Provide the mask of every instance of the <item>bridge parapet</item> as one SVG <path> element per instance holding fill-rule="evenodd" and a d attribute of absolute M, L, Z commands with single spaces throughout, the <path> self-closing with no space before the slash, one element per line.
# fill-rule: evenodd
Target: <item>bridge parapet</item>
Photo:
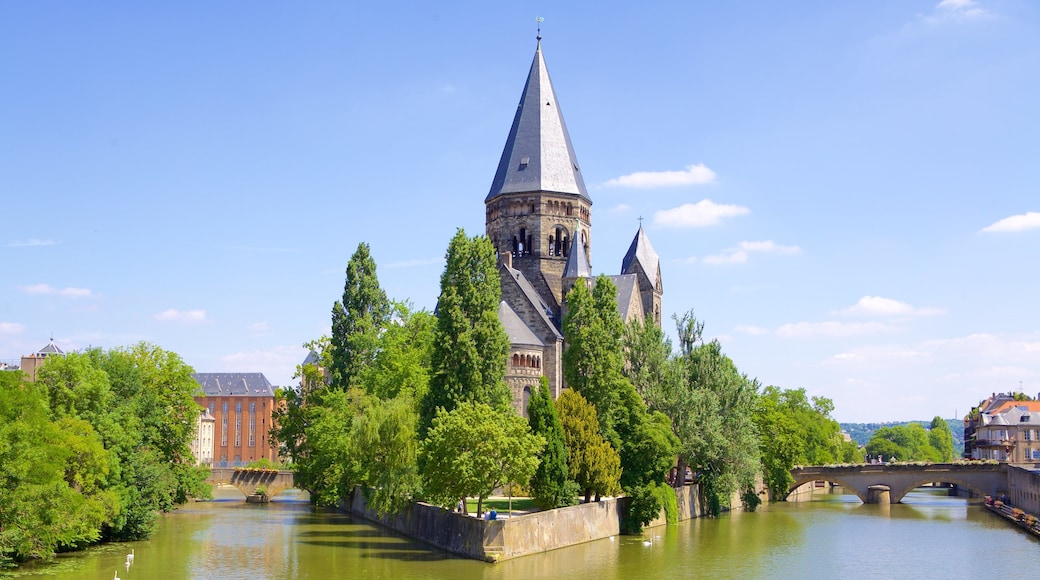
<path fill-rule="evenodd" d="M 971 490 L 980 495 L 996 495 L 1007 489 L 1007 465 L 994 463 L 936 463 L 932 464 L 872 464 L 796 467 L 791 472 L 795 480 L 788 493 L 810 481 L 822 480 L 840 484 L 853 492 L 865 503 L 870 503 L 879 495 L 870 493 L 870 486 L 889 486 L 889 502 L 899 503 L 905 495 L 915 488 L 928 483 L 951 483 Z"/>
<path fill-rule="evenodd" d="M 267 497 L 273 497 L 283 491 L 294 487 L 293 471 L 283 470 L 242 469 L 224 468 L 214 468 L 206 482 L 212 484 L 231 485 L 235 487 L 248 497 L 256 494 L 258 489 L 263 488 Z"/>

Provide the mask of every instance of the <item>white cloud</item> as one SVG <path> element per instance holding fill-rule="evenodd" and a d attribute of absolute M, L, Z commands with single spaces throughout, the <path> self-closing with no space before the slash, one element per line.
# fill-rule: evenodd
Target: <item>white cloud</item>
<path fill-rule="evenodd" d="M 56 241 L 49 239 L 41 239 L 31 238 L 27 240 L 11 242 L 6 245 L 9 247 L 36 247 L 56 245 Z"/>
<path fill-rule="evenodd" d="M 25 329 L 25 325 L 19 323 L 11 322 L 0 322 L 0 335 L 14 335 L 22 333 Z"/>
<path fill-rule="evenodd" d="M 752 325 L 739 325 L 735 327 L 735 331 L 738 332 L 755 336 L 762 336 L 767 335 L 772 333 L 769 329 Z"/>
<path fill-rule="evenodd" d="M 159 321 L 188 322 L 201 322 L 206 320 L 206 315 L 205 311 L 200 309 L 192 310 L 180 310 L 171 308 L 156 314 L 152 317 Z"/>
<path fill-rule="evenodd" d="M 859 336 L 884 332 L 892 330 L 890 326 L 876 322 L 866 322 L 862 323 L 856 322 L 826 321 L 822 322 L 803 322 L 791 323 L 783 325 L 776 330 L 776 335 L 785 338 L 845 337 Z"/>
<path fill-rule="evenodd" d="M 262 372 L 275 386 L 288 386 L 294 383 L 292 378 L 298 364 L 302 363 L 307 354 L 307 350 L 297 346 L 276 346 L 271 348 L 235 352 L 220 357 L 220 361 L 226 366 L 226 372 Z"/>
<path fill-rule="evenodd" d="M 390 269 L 407 268 L 443 264 L 445 259 L 441 257 L 436 258 L 418 259 L 393 262 L 388 264 L 383 268 Z"/>
<path fill-rule="evenodd" d="M 837 314 L 864 316 L 927 316 L 945 314 L 944 310 L 936 308 L 916 308 L 907 303 L 892 299 L 875 296 L 864 296 L 853 306 L 837 311 Z"/>
<path fill-rule="evenodd" d="M 260 321 L 248 325 L 247 328 L 248 331 L 254 334 L 258 334 L 265 333 L 269 330 L 269 324 L 265 321 Z"/>
<path fill-rule="evenodd" d="M 608 212 L 613 213 L 617 213 L 619 214 L 629 212 L 632 208 L 628 205 L 623 203 L 615 206 L 609 209 L 608 208 Z"/>
<path fill-rule="evenodd" d="M 801 249 L 797 246 L 785 246 L 779 245 L 769 239 L 768 241 L 742 241 L 735 247 L 727 249 L 722 254 L 711 255 L 704 258 L 704 263 L 716 265 L 723 264 L 746 263 L 750 253 L 758 253 L 782 255 L 792 255 L 801 253 Z"/>
<path fill-rule="evenodd" d="M 991 12 L 985 9 L 975 0 L 941 0 L 934 8 L 932 14 L 921 16 L 929 23 L 936 24 L 945 20 L 968 20 L 984 18 L 991 16 Z"/>
<path fill-rule="evenodd" d="M 666 227 L 704 227 L 718 224 L 722 219 L 749 214 L 750 210 L 746 207 L 734 205 L 717 204 L 708 199 L 704 199 L 694 204 L 687 203 L 675 208 L 654 212 L 654 224 Z"/>
<path fill-rule="evenodd" d="M 57 295 L 78 298 L 92 296 L 91 289 L 70 287 L 60 289 L 52 287 L 47 284 L 37 284 L 35 285 L 25 286 L 21 287 L 22 291 L 27 294 L 36 295 Z"/>
<path fill-rule="evenodd" d="M 1029 212 L 1019 215 L 1014 215 L 1000 220 L 984 228 L 980 231 L 984 233 L 997 232 L 1016 232 L 1036 228 L 1040 228 L 1040 212 Z"/>
<path fill-rule="evenodd" d="M 651 188 L 675 186 L 708 184 L 714 182 L 716 178 L 716 173 L 702 163 L 695 165 L 688 165 L 684 171 L 637 172 L 608 180 L 604 185 L 610 187 Z"/>

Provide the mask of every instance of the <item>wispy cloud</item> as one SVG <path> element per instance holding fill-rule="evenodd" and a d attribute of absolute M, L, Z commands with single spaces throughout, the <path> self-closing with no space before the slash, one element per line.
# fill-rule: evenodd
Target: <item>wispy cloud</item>
<path fill-rule="evenodd" d="M 91 289 L 70 287 L 62 288 L 55 288 L 47 284 L 36 284 L 28 286 L 22 286 L 21 289 L 24 293 L 32 295 L 53 295 L 71 297 L 75 298 L 90 297 L 92 294 Z"/>
<path fill-rule="evenodd" d="M 608 187 L 649 188 L 691 185 L 699 185 L 713 183 L 716 179 L 716 173 L 702 163 L 695 165 L 689 165 L 683 170 L 674 170 L 654 172 L 637 172 L 611 179 L 603 184 Z"/>
<path fill-rule="evenodd" d="M 877 322 L 855 322 L 826 321 L 822 322 L 801 322 L 784 324 L 775 331 L 776 335 L 785 338 L 847 337 L 861 336 L 891 331 L 893 327 Z"/>
<path fill-rule="evenodd" d="M 437 257 L 435 258 L 418 259 L 393 262 L 386 265 L 383 267 L 387 269 L 409 268 L 414 267 L 436 265 L 444 263 L 444 257 Z"/>
<path fill-rule="evenodd" d="M 945 314 L 945 310 L 937 308 L 925 307 L 919 308 L 898 300 L 875 296 L 864 296 L 854 305 L 834 312 L 837 314 L 859 316 L 929 316 Z"/>
<path fill-rule="evenodd" d="M 250 334 L 252 336 L 256 337 L 263 336 L 267 336 L 271 334 L 270 329 L 270 325 L 265 321 L 260 321 L 247 325 L 246 329 Z"/>
<path fill-rule="evenodd" d="M 968 20 L 985 18 L 991 16 L 991 12 L 982 7 L 980 3 L 975 0 L 942 0 L 935 5 L 932 13 L 922 16 L 924 20 L 930 23 L 938 23 L 945 20 Z"/>
<path fill-rule="evenodd" d="M 1004 232 L 1016 232 L 1036 228 L 1040 228 L 1040 212 L 1028 212 L 1024 214 L 1015 215 L 1002 219 L 980 230 L 981 233 Z"/>
<path fill-rule="evenodd" d="M 736 205 L 716 204 L 709 199 L 705 199 L 693 204 L 687 203 L 675 208 L 654 212 L 654 224 L 665 227 L 704 227 L 718 224 L 724 219 L 748 214 L 750 210 L 746 207 Z"/>
<path fill-rule="evenodd" d="M 152 316 L 157 321 L 184 322 L 201 322 L 206 320 L 206 312 L 200 309 L 190 310 L 181 310 L 170 308 Z"/>
<path fill-rule="evenodd" d="M 302 363 L 307 354 L 306 350 L 298 346 L 277 346 L 270 348 L 235 352 L 220 357 L 221 364 L 225 366 L 227 371 L 248 372 L 262 372 L 275 386 L 290 386 L 293 382 L 292 376 L 298 364 Z"/>
<path fill-rule="evenodd" d="M 622 203 L 608 209 L 608 212 L 620 214 L 628 212 L 632 209 L 629 205 Z"/>
<path fill-rule="evenodd" d="M 14 335 L 22 333 L 26 329 L 25 325 L 19 323 L 13 322 L 0 322 L 0 335 Z"/>
<path fill-rule="evenodd" d="M 51 239 L 40 239 L 32 238 L 22 241 L 16 241 L 8 243 L 6 247 L 36 247 L 57 245 L 55 244 L 59 243 Z"/>
<path fill-rule="evenodd" d="M 801 248 L 797 246 L 786 246 L 777 244 L 770 240 L 765 241 L 742 241 L 735 247 L 726 250 L 719 254 L 706 256 L 703 260 L 705 264 L 717 265 L 728 264 L 747 263 L 750 253 L 756 253 L 780 255 L 792 255 L 801 253 Z"/>
<path fill-rule="evenodd" d="M 762 336 L 771 334 L 772 332 L 767 328 L 751 325 L 737 325 L 734 330 L 737 332 L 754 336 Z"/>

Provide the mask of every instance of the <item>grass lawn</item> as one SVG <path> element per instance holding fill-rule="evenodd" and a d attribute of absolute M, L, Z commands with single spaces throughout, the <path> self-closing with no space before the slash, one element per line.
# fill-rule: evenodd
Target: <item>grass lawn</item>
<path fill-rule="evenodd" d="M 508 498 L 488 498 L 484 500 L 483 506 L 485 510 L 495 509 L 498 513 L 507 514 L 509 510 L 510 503 Z M 534 511 L 538 509 L 531 498 L 526 498 L 514 497 L 512 500 L 512 510 L 516 512 L 520 511 L 525 512 Z M 467 501 L 467 512 L 475 515 L 477 507 L 477 500 L 470 497 Z"/>

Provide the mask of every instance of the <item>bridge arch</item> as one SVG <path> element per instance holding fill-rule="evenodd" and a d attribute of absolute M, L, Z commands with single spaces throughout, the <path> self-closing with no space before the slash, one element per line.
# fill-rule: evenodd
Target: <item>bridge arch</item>
<path fill-rule="evenodd" d="M 260 470 L 238 470 L 231 468 L 213 468 L 206 482 L 215 485 L 229 485 L 233 486 L 243 493 L 247 498 L 256 494 L 258 489 L 263 488 L 267 497 L 272 498 L 284 491 L 295 487 L 292 471 Z"/>
<path fill-rule="evenodd" d="M 867 503 L 866 488 L 862 492 L 854 485 L 850 483 L 840 476 L 830 475 L 823 476 L 817 475 L 803 475 L 795 478 L 795 483 L 790 486 L 784 498 L 784 500 L 799 488 L 804 485 L 818 481 L 821 481 L 842 486 L 846 490 L 850 491 L 859 498 L 861 502 Z"/>
<path fill-rule="evenodd" d="M 1007 464 L 947 464 L 902 464 L 884 465 L 874 464 L 802 467 L 791 469 L 795 483 L 788 491 L 788 495 L 800 486 L 812 481 L 826 481 L 839 484 L 854 493 L 864 504 L 876 501 L 870 493 L 871 486 L 885 486 L 889 489 L 888 502 L 899 503 L 910 491 L 928 483 L 946 483 L 958 485 L 979 495 L 997 495 L 1008 487 Z"/>

